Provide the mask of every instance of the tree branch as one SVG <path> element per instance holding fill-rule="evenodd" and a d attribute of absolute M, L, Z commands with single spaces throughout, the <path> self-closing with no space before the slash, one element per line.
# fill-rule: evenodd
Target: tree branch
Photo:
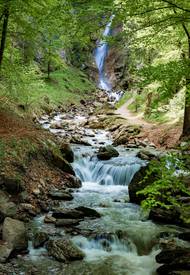
<path fill-rule="evenodd" d="M 163 2 L 170 4 L 171 6 L 184 11 L 186 12 L 190 12 L 190 10 L 182 7 L 174 3 L 169 0 L 160 0 Z"/>
<path fill-rule="evenodd" d="M 171 7 L 168 6 L 164 6 L 166 7 L 161 7 L 153 9 L 147 10 L 143 12 L 139 13 L 136 13 L 129 16 L 136 16 L 141 15 L 152 12 L 165 9 L 169 9 Z"/>

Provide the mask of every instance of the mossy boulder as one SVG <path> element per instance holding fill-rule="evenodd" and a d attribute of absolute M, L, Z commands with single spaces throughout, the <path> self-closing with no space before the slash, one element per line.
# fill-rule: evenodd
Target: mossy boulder
<path fill-rule="evenodd" d="M 97 154 L 98 159 L 103 160 L 108 160 L 112 158 L 113 157 L 117 157 L 119 156 L 119 152 L 111 145 L 108 145 L 104 147 L 100 147 L 100 148 Z"/>

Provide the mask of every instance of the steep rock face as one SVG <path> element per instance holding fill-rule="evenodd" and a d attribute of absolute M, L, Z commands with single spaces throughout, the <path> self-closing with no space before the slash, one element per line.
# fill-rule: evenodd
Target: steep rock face
<path fill-rule="evenodd" d="M 122 89 L 127 89 L 128 87 L 127 67 L 128 53 L 128 52 L 124 47 L 121 40 L 121 44 L 120 42 L 119 45 L 113 47 L 109 50 L 105 65 L 105 74 L 109 76 L 109 80 L 112 84 L 113 89 L 119 90 Z"/>

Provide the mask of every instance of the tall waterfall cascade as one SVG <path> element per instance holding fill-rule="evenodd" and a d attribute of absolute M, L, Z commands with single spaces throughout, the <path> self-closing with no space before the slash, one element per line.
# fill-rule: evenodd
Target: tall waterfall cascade
<path fill-rule="evenodd" d="M 108 95 L 112 102 L 118 102 L 121 97 L 123 94 L 123 92 L 121 91 L 113 91 L 112 89 L 112 85 L 107 76 L 105 72 L 105 64 L 109 49 L 109 46 L 107 41 L 105 40 L 110 36 L 111 36 L 112 23 L 115 16 L 116 15 L 112 15 L 110 18 L 109 22 L 107 24 L 105 29 L 103 33 L 103 39 L 101 40 L 97 43 L 97 47 L 94 54 L 95 60 L 99 73 L 99 88 L 105 91 Z"/>
<path fill-rule="evenodd" d="M 103 34 L 104 40 L 99 41 L 97 47 L 95 51 L 95 59 L 97 67 L 99 71 L 99 87 L 104 90 L 106 91 L 110 91 L 112 90 L 112 86 L 105 74 L 105 70 L 104 69 L 105 65 L 105 61 L 108 53 L 108 43 L 106 40 L 107 37 L 110 36 L 111 32 L 111 28 L 112 22 L 114 18 L 114 15 L 112 15 L 105 29 Z"/>

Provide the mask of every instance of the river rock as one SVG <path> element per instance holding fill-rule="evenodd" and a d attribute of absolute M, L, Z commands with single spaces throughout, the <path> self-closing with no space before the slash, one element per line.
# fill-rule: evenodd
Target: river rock
<path fill-rule="evenodd" d="M 114 141 L 113 144 L 116 145 L 120 145 L 127 144 L 131 137 L 134 137 L 140 133 L 140 128 L 137 126 L 125 125 L 121 125 L 114 133 L 113 137 Z"/>
<path fill-rule="evenodd" d="M 178 271 L 177 270 L 181 271 L 185 271 L 189 270 L 190 272 L 190 252 L 188 248 L 177 247 L 174 249 L 165 249 L 159 253 L 156 257 L 156 261 L 159 263 L 163 263 L 165 265 L 163 265 L 157 269 L 157 273 L 160 274 L 175 274 L 174 272 Z"/>
<path fill-rule="evenodd" d="M 51 129 L 60 129 L 60 130 L 65 128 L 65 125 L 61 122 L 53 122 L 50 126 Z"/>
<path fill-rule="evenodd" d="M 60 239 L 56 240 L 50 240 L 47 245 L 47 248 L 49 256 L 53 256 L 55 259 L 61 262 L 71 261 L 78 260 L 82 260 L 84 257 L 85 256 L 83 252 L 75 245 L 74 245 L 72 241 L 67 239 Z"/>
<path fill-rule="evenodd" d="M 15 216 L 17 212 L 17 208 L 16 204 L 12 202 L 6 201 L 1 200 L 0 203 L 0 222 L 4 222 L 2 221 L 7 217 L 13 217 Z"/>
<path fill-rule="evenodd" d="M 102 216 L 95 210 L 87 207 L 81 206 L 78 207 L 74 209 L 76 210 L 83 213 L 84 215 L 84 217 L 92 217 L 99 218 Z"/>
<path fill-rule="evenodd" d="M 145 148 L 147 149 L 142 149 L 138 152 L 137 157 L 141 158 L 141 159 L 150 161 L 151 160 L 155 159 L 159 159 L 165 154 L 163 153 L 158 151 L 152 148 Z"/>
<path fill-rule="evenodd" d="M 150 185 L 152 181 L 147 180 L 142 182 L 142 181 L 145 177 L 148 169 L 148 167 L 144 166 L 140 168 L 140 169 L 134 176 L 128 187 L 130 202 L 140 204 L 142 200 L 144 200 L 146 197 L 143 195 L 137 195 L 137 192 L 143 190 L 146 186 Z"/>
<path fill-rule="evenodd" d="M 57 219 L 55 225 L 58 227 L 65 227 L 63 226 L 67 227 L 77 225 L 80 223 L 81 219 Z"/>
<path fill-rule="evenodd" d="M 90 146 L 92 145 L 88 142 L 84 140 L 80 137 L 76 136 L 73 136 L 70 141 L 70 143 L 82 145 L 86 146 Z"/>
<path fill-rule="evenodd" d="M 0 263 L 5 263 L 6 261 L 9 257 L 12 251 L 12 247 L 11 249 L 6 242 L 5 243 L 1 243 L 0 246 Z"/>
<path fill-rule="evenodd" d="M 44 223 L 54 224 L 56 222 L 56 218 L 53 217 L 49 215 L 46 215 L 44 219 Z"/>
<path fill-rule="evenodd" d="M 74 154 L 69 144 L 67 143 L 62 143 L 60 147 L 60 150 L 62 154 L 62 157 L 68 161 L 70 163 L 72 163 L 74 160 Z"/>
<path fill-rule="evenodd" d="M 57 150 L 51 150 L 51 155 L 52 163 L 57 167 L 63 171 L 70 174 L 75 176 L 75 173 L 70 163 L 66 160 L 60 155 L 55 151 Z"/>
<path fill-rule="evenodd" d="M 4 219 L 2 236 L 4 241 L 7 242 L 9 247 L 18 250 L 22 250 L 27 249 L 28 245 L 27 232 L 25 226 L 25 225 L 22 221 L 16 220 L 8 217 Z"/>
<path fill-rule="evenodd" d="M 118 157 L 119 155 L 118 151 L 111 145 L 108 145 L 104 147 L 100 147 L 100 148 L 97 154 L 98 159 L 103 160 L 108 160 L 112 158 L 113 157 Z"/>
<path fill-rule="evenodd" d="M 73 196 L 67 191 L 50 191 L 49 194 L 53 199 L 58 200 L 62 200 L 69 201 L 73 199 Z"/>
<path fill-rule="evenodd" d="M 58 210 L 54 212 L 53 211 L 52 217 L 56 218 L 57 219 L 82 219 L 86 217 L 94 218 L 98 218 L 102 216 L 95 210 L 87 207 L 80 206 L 74 209 L 64 209 Z"/>
<path fill-rule="evenodd" d="M 47 240 L 48 242 L 49 237 L 47 233 L 45 232 L 40 231 L 42 232 L 37 232 L 34 236 L 33 244 L 34 248 L 42 247 L 45 243 Z"/>
<path fill-rule="evenodd" d="M 82 183 L 80 179 L 72 175 L 68 174 L 66 177 L 66 181 L 64 183 L 65 186 L 69 188 L 80 188 L 82 185 Z"/>
<path fill-rule="evenodd" d="M 54 212 L 53 211 L 52 217 L 56 219 L 80 219 L 84 217 L 84 216 L 83 212 L 73 209 L 60 209 L 62 210 L 58 210 Z"/>
<path fill-rule="evenodd" d="M 21 203 L 19 207 L 19 208 L 21 211 L 25 211 L 29 213 L 30 215 L 35 216 L 40 213 L 40 210 L 36 208 L 36 207 L 31 204 L 27 203 Z"/>
<path fill-rule="evenodd" d="M 152 221 L 158 222 L 170 224 L 179 224 L 179 225 L 183 223 L 183 222 L 180 218 L 180 212 L 175 209 L 156 208 L 155 208 L 153 210 L 152 208 L 149 214 L 149 219 L 154 220 Z"/>

